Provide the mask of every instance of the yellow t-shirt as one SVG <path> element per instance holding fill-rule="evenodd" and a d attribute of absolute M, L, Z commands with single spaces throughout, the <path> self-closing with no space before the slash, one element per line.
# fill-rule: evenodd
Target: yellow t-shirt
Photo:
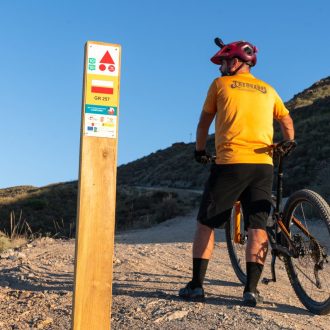
<path fill-rule="evenodd" d="M 216 115 L 215 131 L 216 161 L 217 164 L 249 163 L 262 164 L 273 164 L 269 146 L 273 143 L 273 118 L 280 119 L 289 114 L 289 112 L 275 90 L 268 84 L 256 78 L 251 73 L 244 73 L 231 76 L 219 77 L 213 81 L 210 87 L 204 104 L 203 111 Z"/>

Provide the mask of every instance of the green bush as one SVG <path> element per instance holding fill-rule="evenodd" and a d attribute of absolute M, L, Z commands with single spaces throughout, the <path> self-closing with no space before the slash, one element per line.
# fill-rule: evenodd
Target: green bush
<path fill-rule="evenodd" d="M 33 210 L 41 210 L 47 207 L 48 206 L 48 202 L 46 200 L 40 199 L 36 199 L 36 198 L 34 199 L 29 199 L 25 201 L 22 203 L 24 207 L 28 207 L 32 209 Z"/>
<path fill-rule="evenodd" d="M 181 196 L 175 192 L 156 190 L 141 189 L 124 186 L 119 186 L 117 189 L 116 225 L 116 230 L 124 230 L 134 228 L 141 228 L 148 227 L 179 215 L 181 215 L 189 211 L 196 206 L 196 197 Z"/>

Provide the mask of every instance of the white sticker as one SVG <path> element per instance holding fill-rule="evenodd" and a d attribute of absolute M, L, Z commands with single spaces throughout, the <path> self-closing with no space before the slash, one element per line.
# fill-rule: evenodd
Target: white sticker
<path fill-rule="evenodd" d="M 116 138 L 117 124 L 117 107 L 109 107 L 93 105 L 85 105 L 85 127 L 84 132 L 86 136 L 104 137 L 111 138 Z"/>
<path fill-rule="evenodd" d="M 88 44 L 88 48 L 87 73 L 92 74 L 104 75 L 109 76 L 118 76 L 119 72 L 119 48 L 114 46 L 110 46 L 95 44 Z"/>

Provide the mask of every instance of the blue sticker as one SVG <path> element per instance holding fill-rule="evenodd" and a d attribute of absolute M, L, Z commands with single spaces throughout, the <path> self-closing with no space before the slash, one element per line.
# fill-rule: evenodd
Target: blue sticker
<path fill-rule="evenodd" d="M 109 106 L 95 105 L 86 104 L 85 107 L 85 113 L 94 114 L 104 115 L 108 115 L 117 116 L 117 107 L 113 106 Z"/>

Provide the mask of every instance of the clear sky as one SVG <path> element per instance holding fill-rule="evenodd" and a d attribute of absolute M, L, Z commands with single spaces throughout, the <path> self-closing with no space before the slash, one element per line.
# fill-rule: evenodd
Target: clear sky
<path fill-rule="evenodd" d="M 215 0 L 138 0 L 107 1 L 103 0 L 1 0 L 0 4 L 1 44 L 0 58 L 1 68 L 1 131 L 0 188 L 18 185 L 33 185 L 38 186 L 77 179 L 78 174 L 84 46 L 87 40 L 122 44 L 121 86 L 118 165 L 123 164 L 167 147 L 176 142 L 191 142 L 195 140 L 196 125 L 209 84 L 218 74 L 218 68 L 208 60 L 219 49 L 213 42 L 214 37 L 219 36 L 226 42 L 244 39 L 254 43 L 259 49 L 257 65 L 251 73 L 273 85 L 285 101 L 320 79 L 329 75 L 330 33 L 329 24 L 330 0 L 227 1 Z"/>

